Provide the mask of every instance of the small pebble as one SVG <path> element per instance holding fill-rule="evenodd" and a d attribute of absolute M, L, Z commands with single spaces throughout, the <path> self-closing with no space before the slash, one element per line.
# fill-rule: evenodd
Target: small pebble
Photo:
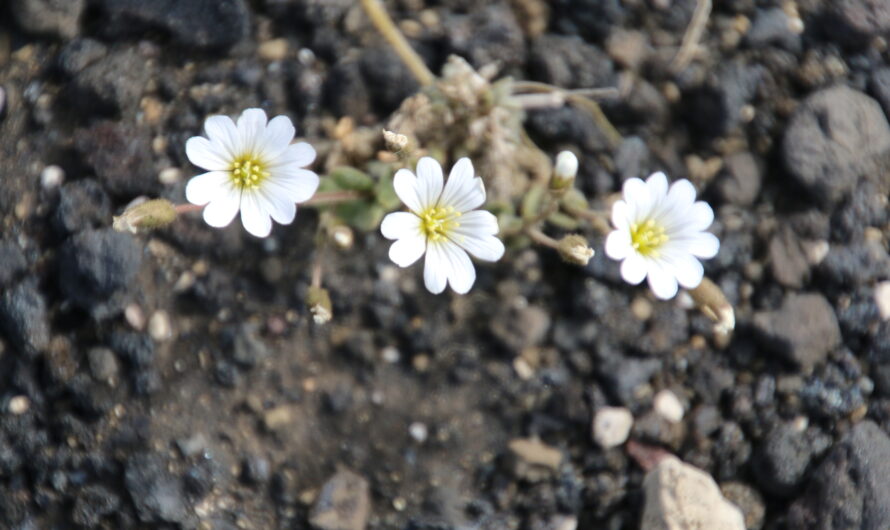
<path fill-rule="evenodd" d="M 882 320 L 890 320 L 890 281 L 885 281 L 877 284 L 874 289 L 874 298 Z"/>
<path fill-rule="evenodd" d="M 677 423 L 682 420 L 685 412 L 682 404 L 676 395 L 671 391 L 666 389 L 657 393 L 653 400 L 653 408 L 658 415 L 670 422 Z"/>
<path fill-rule="evenodd" d="M 182 177 L 182 169 L 175 167 L 170 167 L 159 171 L 158 178 L 161 183 L 165 185 L 174 185 L 180 181 Z"/>
<path fill-rule="evenodd" d="M 419 422 L 413 422 L 409 427 L 409 432 L 412 438 L 419 443 L 424 443 L 428 436 L 428 430 L 427 426 L 423 423 Z"/>
<path fill-rule="evenodd" d="M 30 401 L 26 396 L 22 395 L 18 395 L 11 398 L 8 405 L 9 410 L 12 414 L 16 415 L 20 415 L 25 413 L 29 410 L 30 406 Z"/>
<path fill-rule="evenodd" d="M 282 38 L 267 41 L 259 45 L 258 54 L 263 60 L 270 61 L 277 61 L 285 59 L 287 55 L 289 47 L 288 41 Z"/>
<path fill-rule="evenodd" d="M 384 361 L 388 363 L 393 364 L 399 362 L 400 358 L 400 353 L 398 349 L 393 346 L 388 346 L 382 349 L 381 355 Z"/>
<path fill-rule="evenodd" d="M 633 425 L 633 417 L 631 413 L 628 409 L 621 407 L 603 407 L 596 412 L 593 422 L 593 438 L 602 448 L 607 449 L 621 445 L 626 441 Z"/>
<path fill-rule="evenodd" d="M 142 331 L 145 326 L 145 316 L 141 307 L 136 304 L 130 304 L 125 307 L 124 313 L 125 319 L 132 328 L 138 331 Z"/>
<path fill-rule="evenodd" d="M 164 341 L 170 339 L 172 336 L 172 330 L 168 313 L 162 309 L 153 313 L 150 318 L 148 324 L 148 331 L 150 336 L 157 341 Z"/>
<path fill-rule="evenodd" d="M 40 176 L 42 188 L 47 191 L 59 188 L 63 184 L 66 175 L 62 168 L 56 165 L 49 165 L 44 168 Z"/>

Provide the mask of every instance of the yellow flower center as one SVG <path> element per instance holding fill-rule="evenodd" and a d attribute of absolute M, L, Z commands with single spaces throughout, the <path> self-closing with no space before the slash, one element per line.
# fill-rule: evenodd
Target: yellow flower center
<path fill-rule="evenodd" d="M 668 241 L 668 237 L 663 226 L 657 223 L 653 219 L 649 219 L 642 224 L 634 223 L 630 225 L 632 247 L 639 253 L 645 256 L 658 257 L 659 253 L 659 248 Z"/>
<path fill-rule="evenodd" d="M 421 222 L 421 229 L 423 233 L 429 241 L 437 242 L 445 239 L 450 231 L 460 226 L 456 219 L 462 214 L 456 211 L 453 207 L 445 207 L 435 206 L 427 209 L 420 214 Z"/>
<path fill-rule="evenodd" d="M 243 190 L 246 189 L 257 189 L 261 184 L 271 173 L 265 170 L 265 166 L 255 155 L 249 154 L 240 157 L 234 162 L 231 171 L 232 180 L 236 188 Z"/>

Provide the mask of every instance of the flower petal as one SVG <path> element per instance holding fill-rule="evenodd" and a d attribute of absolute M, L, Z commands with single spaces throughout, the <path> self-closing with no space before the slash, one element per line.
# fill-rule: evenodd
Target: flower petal
<path fill-rule="evenodd" d="M 606 239 L 605 246 L 605 251 L 608 256 L 615 260 L 623 260 L 629 256 L 633 251 L 630 234 L 628 230 L 622 230 L 621 229 L 610 232 Z"/>
<path fill-rule="evenodd" d="M 425 209 L 436 204 L 441 196 L 443 189 L 443 174 L 441 166 L 436 160 L 431 157 L 422 157 L 417 164 L 417 193 L 420 200 L 421 207 Z"/>
<path fill-rule="evenodd" d="M 239 147 L 239 138 L 237 129 L 235 124 L 229 116 L 221 115 L 216 115 L 206 118 L 204 126 L 205 132 L 212 143 L 223 148 L 226 160 L 230 162 L 235 158 L 241 154 Z"/>
<path fill-rule="evenodd" d="M 410 266 L 418 260 L 424 253 L 426 249 L 426 239 L 419 235 L 404 237 L 397 240 L 390 246 L 389 253 L 390 259 L 397 265 L 402 268 Z"/>
<path fill-rule="evenodd" d="M 191 178 L 187 183 L 185 191 L 186 198 L 190 203 L 198 205 L 205 205 L 221 195 L 229 193 L 232 189 L 231 180 L 231 176 L 228 172 L 218 171 L 211 171 L 213 172 L 204 173 Z"/>
<path fill-rule="evenodd" d="M 411 236 L 411 237 L 421 235 L 420 227 L 421 219 L 416 215 L 409 212 L 393 212 L 385 216 L 381 224 L 381 232 L 384 237 L 388 239 L 399 239 Z"/>
<path fill-rule="evenodd" d="M 283 225 L 287 225 L 293 222 L 296 214 L 296 205 L 294 201 L 289 199 L 286 195 L 277 193 L 267 188 L 255 191 L 262 196 L 259 199 L 265 201 L 267 209 L 273 220 Z"/>
<path fill-rule="evenodd" d="M 221 195 L 205 206 L 203 213 L 203 217 L 206 223 L 213 227 L 220 228 L 228 226 L 234 218 L 240 208 L 241 198 L 241 194 L 239 190 L 232 189 L 227 194 Z"/>
<path fill-rule="evenodd" d="M 717 255 L 720 247 L 719 239 L 713 234 L 708 232 L 699 232 L 684 238 L 685 247 L 689 253 L 700 258 L 709 259 Z"/>
<path fill-rule="evenodd" d="M 427 246 L 424 268 L 424 280 L 425 286 L 432 294 L 439 294 L 444 291 L 447 281 L 449 264 L 440 244 L 435 244 L 430 242 Z"/>
<path fill-rule="evenodd" d="M 662 172 L 656 172 L 649 176 L 646 181 L 646 184 L 652 198 L 657 202 L 663 199 L 668 194 L 668 181 L 666 175 Z"/>
<path fill-rule="evenodd" d="M 417 179 L 413 173 L 407 169 L 400 169 L 394 174 L 393 183 L 394 190 L 400 199 L 409 209 L 418 214 L 422 213 L 423 207 L 417 189 Z"/>
<path fill-rule="evenodd" d="M 237 126 L 240 145 L 244 152 L 256 154 L 259 148 L 267 122 L 267 116 L 264 110 L 257 108 L 251 108 L 243 111 L 237 122 Z"/>
<path fill-rule="evenodd" d="M 613 205 L 611 215 L 611 220 L 614 227 L 619 230 L 628 231 L 631 223 L 633 222 L 631 216 L 631 210 L 627 202 L 623 200 L 618 200 Z"/>
<path fill-rule="evenodd" d="M 464 157 L 457 161 L 450 173 L 439 200 L 439 206 L 452 207 L 459 212 L 466 212 L 479 207 L 485 202 L 486 195 L 483 180 L 475 176 L 475 172 L 469 158 Z"/>
<path fill-rule="evenodd" d="M 499 227 L 497 217 L 490 212 L 483 210 L 474 210 L 463 214 L 457 218 L 458 226 L 453 229 L 453 233 L 465 236 L 496 235 L 499 231 Z"/>
<path fill-rule="evenodd" d="M 647 260 L 635 252 L 632 252 L 624 259 L 621 265 L 620 272 L 623 279 L 630 284 L 636 285 L 642 282 L 646 275 L 647 271 Z"/>
<path fill-rule="evenodd" d="M 218 144 L 212 142 L 206 138 L 199 136 L 188 138 L 186 145 L 186 153 L 189 160 L 195 166 L 212 171 L 225 171 L 230 169 L 231 163 L 229 156 L 225 148 Z"/>
<path fill-rule="evenodd" d="M 696 190 L 692 183 L 686 179 L 681 179 L 671 184 L 668 194 L 668 202 L 676 208 L 685 209 L 689 208 L 695 201 L 696 195 Z"/>
<path fill-rule="evenodd" d="M 665 252 L 663 256 L 665 262 L 669 263 L 673 273 L 680 285 L 688 290 L 696 287 L 702 282 L 704 271 L 701 262 L 692 255 L 685 252 L 681 253 Z"/>
<path fill-rule="evenodd" d="M 311 171 L 303 169 L 299 169 L 287 174 L 282 174 L 274 171 L 262 184 L 263 188 L 270 190 L 267 192 L 281 195 L 293 202 L 298 203 L 307 201 L 314 195 L 319 185 L 319 178 L 317 174 Z"/>
<path fill-rule="evenodd" d="M 433 244 L 433 246 L 439 247 L 447 263 L 447 272 L 448 282 L 454 291 L 460 294 L 466 294 L 474 284 L 476 277 L 475 269 L 469 257 L 465 251 L 457 245 L 451 242 L 446 241 Z"/>
<path fill-rule="evenodd" d="M 664 300 L 672 299 L 678 293 L 678 282 L 667 264 L 655 259 L 649 259 L 647 262 L 647 274 L 649 286 L 657 298 Z"/>
<path fill-rule="evenodd" d="M 630 178 L 623 183 L 623 197 L 628 206 L 628 220 L 632 223 L 637 223 L 647 220 L 651 214 L 654 204 L 653 199 L 646 184 L 640 178 Z"/>
<path fill-rule="evenodd" d="M 272 205 L 268 204 L 266 200 L 258 193 L 250 191 L 243 191 L 241 203 L 241 220 L 244 227 L 249 233 L 257 237 L 264 238 L 270 234 L 272 226 L 272 222 L 269 211 Z"/>
<path fill-rule="evenodd" d="M 703 201 L 696 201 L 689 209 L 687 215 L 688 220 L 686 225 L 690 230 L 699 231 L 705 230 L 713 223 L 714 217 L 714 213 L 709 204 Z"/>
<path fill-rule="evenodd" d="M 303 168 L 312 164 L 316 157 L 316 151 L 311 145 L 305 142 L 299 142 L 288 146 L 277 156 L 271 158 L 267 165 L 269 171 L 291 171 L 299 168 Z"/>
<path fill-rule="evenodd" d="M 492 262 L 499 260 L 503 255 L 505 251 L 505 247 L 501 240 L 492 235 L 464 235 L 450 240 L 480 260 Z"/>
<path fill-rule="evenodd" d="M 271 119 L 262 134 L 259 149 L 267 160 L 273 160 L 282 154 L 288 148 L 296 133 L 295 127 L 287 116 L 282 115 Z"/>

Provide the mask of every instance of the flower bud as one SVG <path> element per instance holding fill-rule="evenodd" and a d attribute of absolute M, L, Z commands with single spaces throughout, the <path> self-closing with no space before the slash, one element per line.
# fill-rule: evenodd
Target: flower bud
<path fill-rule="evenodd" d="M 572 186 L 577 174 L 578 166 L 578 160 L 574 153 L 566 150 L 559 153 L 556 158 L 556 163 L 554 167 L 553 175 L 550 181 L 550 189 L 554 191 L 560 191 L 568 189 Z"/>
<path fill-rule="evenodd" d="M 313 317 L 313 320 L 316 325 L 322 325 L 330 321 L 332 317 L 332 306 L 329 294 L 326 289 L 319 287 L 310 287 L 307 294 L 306 302 Z"/>
<path fill-rule="evenodd" d="M 119 216 L 113 217 L 113 228 L 118 231 L 128 231 L 135 234 L 141 231 L 166 227 L 176 219 L 177 215 L 176 209 L 170 201 L 163 199 L 156 199 L 143 202 L 128 208 Z"/>
<path fill-rule="evenodd" d="M 570 234 L 559 240 L 557 249 L 561 257 L 567 262 L 582 266 L 586 266 L 595 253 L 593 249 L 589 247 L 586 239 L 578 234 Z"/>
<path fill-rule="evenodd" d="M 396 153 L 404 149 L 407 145 L 409 140 L 405 135 L 396 133 L 388 130 L 384 130 L 383 133 L 386 149 L 391 152 Z"/>

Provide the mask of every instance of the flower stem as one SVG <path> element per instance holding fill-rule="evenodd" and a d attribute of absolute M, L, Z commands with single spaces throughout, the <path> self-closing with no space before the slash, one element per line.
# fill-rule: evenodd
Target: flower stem
<path fill-rule="evenodd" d="M 607 214 L 603 212 L 581 208 L 577 208 L 566 205 L 564 205 L 565 210 L 574 217 L 586 220 L 592 227 L 603 235 L 608 235 L 611 231 Z"/>
<path fill-rule="evenodd" d="M 421 58 L 412 48 L 381 4 L 379 0 L 359 0 L 362 6 L 376 28 L 389 43 L 420 84 L 426 86 L 434 83 L 435 77 L 425 64 Z"/>
<path fill-rule="evenodd" d="M 355 201 L 368 198 L 368 193 L 353 190 L 339 190 L 341 191 L 318 192 L 311 199 L 299 204 L 302 206 L 323 206 Z"/>
<path fill-rule="evenodd" d="M 558 249 L 559 245 L 559 242 L 551 237 L 545 234 L 539 229 L 533 226 L 525 227 L 524 233 L 536 243 L 554 249 Z"/>
<path fill-rule="evenodd" d="M 178 204 L 173 207 L 177 215 L 187 213 L 201 211 L 207 205 L 197 205 L 189 203 L 183 204 Z"/>

